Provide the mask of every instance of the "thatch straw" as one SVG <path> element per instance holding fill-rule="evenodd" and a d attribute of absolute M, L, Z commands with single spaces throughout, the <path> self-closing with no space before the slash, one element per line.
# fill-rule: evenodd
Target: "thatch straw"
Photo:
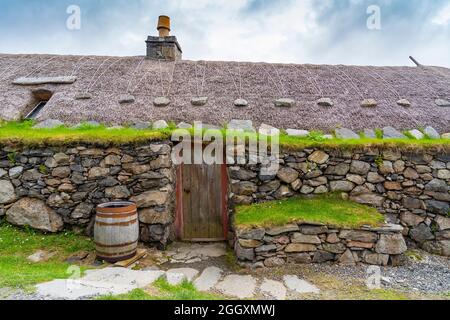
<path fill-rule="evenodd" d="M 91 120 L 112 124 L 121 124 L 137 121 L 153 121 L 162 119 L 175 122 L 186 122 L 201 121 L 208 124 L 221 125 L 233 119 L 251 120 L 257 125 L 264 123 L 280 128 L 293 128 L 328 131 L 340 126 L 355 130 L 392 126 L 398 129 L 408 129 L 431 125 L 441 132 L 450 132 L 450 109 L 436 106 L 434 100 L 438 98 L 450 99 L 450 70 L 443 68 L 407 67 L 376 67 L 308 65 L 222 62 L 195 62 L 191 61 L 167 62 L 145 60 L 141 57 L 93 57 L 34 55 L 0 55 L 0 118 L 10 120 L 20 118 L 30 100 L 32 87 L 13 85 L 12 81 L 23 76 L 42 77 L 77 76 L 77 81 L 70 85 L 43 85 L 35 87 L 54 90 L 55 94 L 39 116 L 40 120 L 52 118 L 69 123 Z M 273 101 L 280 98 L 290 98 L 297 101 L 293 108 L 275 108 Z M 172 102 L 168 107 L 158 108 L 153 105 L 153 99 L 167 95 Z M 208 98 L 207 105 L 199 107 L 191 106 L 191 99 L 200 95 Z M 317 106 L 317 100 L 324 97 L 331 98 L 335 105 L 331 108 Z M 134 103 L 120 105 L 119 98 L 127 93 L 132 94 L 136 99 Z M 367 109 L 360 106 L 363 99 L 376 99 L 378 107 Z M 249 107 L 237 108 L 232 104 L 238 97 L 249 101 Z M 410 108 L 400 107 L 396 102 L 402 98 L 408 99 L 412 104 Z M 84 100 L 73 99 L 78 94 L 87 92 L 92 95 L 92 99 Z"/>

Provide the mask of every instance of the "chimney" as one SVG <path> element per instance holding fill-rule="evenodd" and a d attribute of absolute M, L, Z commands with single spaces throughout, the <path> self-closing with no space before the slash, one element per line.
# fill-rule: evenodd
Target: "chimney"
<path fill-rule="evenodd" d="M 182 51 L 180 46 L 175 36 L 170 36 L 171 27 L 170 26 L 170 17 L 166 16 L 159 16 L 157 28 L 160 36 L 149 36 L 146 42 L 147 46 L 147 59 L 166 60 L 181 60 L 182 56 Z"/>

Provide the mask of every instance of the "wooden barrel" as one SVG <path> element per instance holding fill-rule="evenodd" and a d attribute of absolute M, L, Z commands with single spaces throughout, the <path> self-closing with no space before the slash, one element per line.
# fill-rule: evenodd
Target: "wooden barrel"
<path fill-rule="evenodd" d="M 125 260 L 134 257 L 136 253 L 139 237 L 139 226 L 137 208 L 135 204 L 130 202 L 112 202 L 98 205 L 94 229 L 94 237 L 97 255 L 98 258 L 112 263 Z"/>

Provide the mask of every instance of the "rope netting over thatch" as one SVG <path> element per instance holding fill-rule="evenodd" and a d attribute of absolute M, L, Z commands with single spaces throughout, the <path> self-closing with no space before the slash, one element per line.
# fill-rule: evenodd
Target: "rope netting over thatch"
<path fill-rule="evenodd" d="M 145 59 L 141 57 L 61 56 L 39 55 L 0 55 L 0 117 L 9 120 L 20 118 L 29 105 L 33 89 L 43 88 L 54 91 L 54 95 L 40 114 L 37 120 L 56 119 L 69 123 L 92 120 L 113 125 L 142 121 L 166 120 L 176 122 L 186 122 L 201 121 L 208 124 L 221 125 L 233 119 L 253 120 L 256 125 L 264 123 L 280 128 L 292 128 L 328 131 L 340 126 L 355 130 L 392 126 L 402 130 L 430 125 L 442 132 L 450 132 L 450 108 L 438 107 L 434 99 L 450 99 L 450 69 L 434 67 L 386 67 L 311 65 L 194 61 L 165 62 Z M 15 79 L 23 77 L 35 78 L 73 76 L 77 78 L 74 84 L 25 86 L 11 84 Z M 292 98 L 297 104 L 291 108 L 276 108 L 273 101 L 280 98 Z M 195 107 L 191 104 L 191 97 L 208 96 L 208 102 L 205 106 Z M 154 107 L 153 100 L 158 97 L 167 97 L 172 101 L 168 107 Z M 331 98 L 334 104 L 332 108 L 317 106 L 317 100 L 321 98 Z M 374 108 L 361 108 L 361 102 L 365 99 L 375 99 L 379 105 Z M 126 94 L 135 96 L 134 103 L 120 104 L 118 99 Z M 249 105 L 243 108 L 235 107 L 233 103 L 238 97 L 247 100 Z M 396 102 L 404 98 L 411 102 L 411 108 L 400 107 Z M 80 100 L 74 99 L 79 94 L 89 95 L 91 99 Z"/>

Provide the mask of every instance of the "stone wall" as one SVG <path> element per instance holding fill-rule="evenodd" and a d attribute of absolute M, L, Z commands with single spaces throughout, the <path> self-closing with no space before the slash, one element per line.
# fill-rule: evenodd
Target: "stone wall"
<path fill-rule="evenodd" d="M 261 176 L 261 165 L 249 165 L 229 168 L 231 183 L 231 196 L 233 204 L 250 204 L 256 202 L 287 198 L 296 195 L 311 195 L 332 192 L 340 192 L 345 197 L 360 203 L 374 206 L 385 214 L 387 223 L 404 225 L 403 233 L 412 246 L 417 245 L 433 253 L 450 256 L 450 154 L 433 150 L 417 153 L 403 152 L 391 150 L 350 151 L 306 149 L 296 152 L 290 152 L 281 154 L 280 169 L 277 175 L 269 176 Z"/>
<path fill-rule="evenodd" d="M 387 225 L 379 228 L 355 230 L 341 230 L 323 225 L 299 224 L 292 224 L 268 229 L 259 228 L 251 229 L 236 229 L 235 251 L 238 259 L 243 262 L 250 263 L 255 267 L 261 266 L 270 267 L 280 266 L 289 263 L 305 264 L 312 263 L 337 262 L 344 265 L 354 265 L 361 262 L 368 264 L 385 266 L 389 265 L 398 266 L 404 262 L 404 252 L 408 249 L 401 233 L 403 229 L 400 225 Z"/>
<path fill-rule="evenodd" d="M 174 191 L 175 176 L 170 157 L 171 146 L 169 142 L 157 142 L 146 145 L 103 148 L 86 145 L 74 147 L 29 148 L 15 149 L 8 147 L 0 147 L 0 216 L 5 215 L 8 222 L 18 226 L 27 225 L 45 232 L 57 232 L 64 228 L 91 234 L 95 213 L 95 206 L 108 201 L 129 200 L 136 202 L 138 206 L 142 241 L 156 244 L 161 247 L 165 246 L 171 236 L 171 229 L 174 219 Z"/>

